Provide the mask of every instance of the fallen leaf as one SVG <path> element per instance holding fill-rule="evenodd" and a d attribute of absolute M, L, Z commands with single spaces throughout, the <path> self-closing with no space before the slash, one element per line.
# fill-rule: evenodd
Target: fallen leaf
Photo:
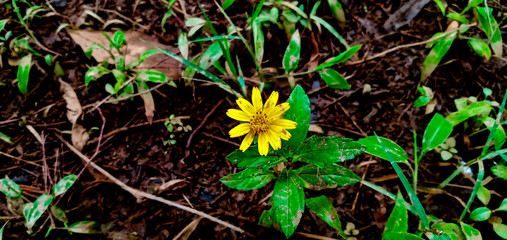
<path fill-rule="evenodd" d="M 159 192 L 159 193 L 164 191 L 168 189 L 172 186 L 178 183 L 186 181 L 182 179 L 173 179 L 175 180 L 171 180 L 165 183 L 164 183 L 156 188 L 157 192 Z"/>
<path fill-rule="evenodd" d="M 125 39 L 127 43 L 127 47 L 124 47 L 120 50 L 126 55 L 125 59 L 126 65 L 135 60 L 139 59 L 139 56 L 146 51 L 158 48 L 162 48 L 172 52 L 178 52 L 179 50 L 174 47 L 162 44 L 153 36 L 147 35 L 140 32 L 130 31 L 125 32 Z M 163 54 L 157 54 L 147 58 L 144 62 L 137 67 L 137 69 L 143 69 L 160 71 L 173 80 L 180 78 L 181 70 L 181 63 Z M 100 31 L 82 30 L 76 30 L 66 29 L 73 40 L 85 51 L 89 49 L 92 45 L 95 42 L 108 49 L 110 44 Z M 92 56 L 97 62 L 109 61 L 112 65 L 114 62 L 107 51 L 99 48 L 100 49 L 93 49 Z M 108 36 L 113 37 L 114 33 L 110 32 L 105 32 Z"/>
<path fill-rule="evenodd" d="M 82 113 L 82 107 L 78 99 L 77 95 L 71 86 L 67 83 L 59 79 L 60 85 L 60 92 L 64 92 L 63 97 L 67 104 L 67 114 L 66 114 L 69 121 L 73 124 L 74 124 L 78 121 L 77 120 Z"/>
<path fill-rule="evenodd" d="M 174 240 L 187 240 L 193 231 L 195 230 L 202 218 L 203 217 L 199 217 L 195 219 L 182 230 L 179 234 L 172 239 Z"/>
<path fill-rule="evenodd" d="M 67 114 L 66 114 L 68 119 L 72 124 L 71 139 L 73 146 L 80 151 L 81 151 L 86 144 L 89 139 L 89 135 L 86 129 L 80 124 L 76 123 L 79 117 L 82 113 L 82 107 L 76 94 L 73 88 L 67 83 L 60 79 L 59 78 L 60 85 L 60 91 L 63 92 L 63 97 L 66 102 Z"/>
<path fill-rule="evenodd" d="M 138 87 L 138 92 L 144 92 L 146 93 L 144 93 L 140 95 L 143 100 L 145 108 L 145 114 L 150 125 L 152 124 L 155 110 L 155 105 L 153 97 L 151 93 L 152 92 L 145 92 L 147 90 L 146 83 L 142 81 L 140 81 Z"/>
<path fill-rule="evenodd" d="M 89 135 L 87 131 L 82 125 L 78 124 L 73 124 L 72 130 L 71 133 L 71 140 L 74 147 L 80 151 L 82 151 L 83 148 L 86 144 L 89 139 Z"/>

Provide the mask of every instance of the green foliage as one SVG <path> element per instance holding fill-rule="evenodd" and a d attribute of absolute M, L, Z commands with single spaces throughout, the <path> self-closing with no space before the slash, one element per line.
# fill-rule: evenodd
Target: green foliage
<path fill-rule="evenodd" d="M 398 192 L 393 210 L 387 221 L 384 231 L 384 234 L 390 232 L 395 232 L 406 233 L 408 230 L 408 215 L 407 210 L 405 206 L 405 202 L 400 192 Z"/>
<path fill-rule="evenodd" d="M 25 219 L 26 220 L 25 225 L 28 229 L 30 232 L 36 222 L 43 214 L 50 205 L 54 197 L 53 196 L 46 193 L 44 193 L 36 199 L 34 203 L 26 203 L 24 206 L 23 211 Z"/>
<path fill-rule="evenodd" d="M 233 174 L 228 175 L 220 179 L 220 181 L 229 187 L 234 188 L 240 190 L 251 190 L 260 188 L 266 185 L 272 180 L 276 178 L 273 171 L 265 169 L 248 168 L 240 172 Z"/>
<path fill-rule="evenodd" d="M 330 88 L 339 89 L 344 89 L 348 90 L 351 88 L 346 79 L 338 72 L 332 69 L 324 69 L 318 72 L 320 76 Z"/>
<path fill-rule="evenodd" d="M 414 103 L 414 107 L 420 107 L 424 106 L 430 102 L 433 99 L 434 95 L 432 89 L 428 88 L 430 87 L 422 86 L 424 87 L 418 87 L 418 91 L 420 92 L 422 96 L 418 97 Z"/>
<path fill-rule="evenodd" d="M 286 72 L 290 72 L 296 69 L 298 65 L 300 58 L 301 46 L 301 42 L 300 35 L 298 30 L 296 30 L 292 36 L 283 58 L 283 68 L 284 68 Z"/>
<path fill-rule="evenodd" d="M 276 178 L 272 199 L 272 209 L 263 212 L 259 220 L 259 224 L 265 226 L 278 225 L 286 237 L 291 237 L 301 220 L 305 205 L 305 199 L 304 188 L 317 190 L 348 185 L 362 180 L 350 170 L 335 163 L 351 159 L 363 152 L 365 148 L 359 143 L 351 140 L 335 137 L 317 137 L 313 136 L 305 140 L 308 132 L 310 119 L 310 102 L 302 87 L 296 85 L 288 100 L 290 108 L 284 115 L 284 119 L 289 119 L 297 123 L 296 129 L 289 130 L 292 136 L 288 141 L 282 141 L 282 148 L 277 150 L 270 150 L 266 156 L 258 155 L 257 146 L 251 146 L 244 151 L 236 150 L 227 156 L 227 160 L 234 164 L 246 169 L 234 174 L 230 174 L 219 180 L 227 186 L 241 190 L 257 189 L 266 185 L 272 180 Z M 309 199 L 306 202 L 309 208 L 332 227 L 343 233 L 337 214 L 325 197 Z M 302 166 L 295 162 L 304 162 Z"/>
<path fill-rule="evenodd" d="M 77 176 L 72 174 L 66 176 L 56 183 L 53 187 L 53 193 L 55 197 L 65 193 L 73 185 L 77 178 Z"/>
<path fill-rule="evenodd" d="M 9 178 L 6 177 L 0 180 L 0 191 L 2 191 L 5 195 L 9 197 L 18 198 L 22 197 L 22 190 L 20 186 Z"/>
<path fill-rule="evenodd" d="M 318 217 L 326 222 L 330 226 L 335 229 L 339 231 L 342 237 L 346 236 L 343 230 L 342 231 L 342 226 L 337 213 L 335 209 L 327 197 L 323 196 L 306 199 L 306 205 L 308 209 L 315 213 Z"/>
<path fill-rule="evenodd" d="M 434 149 L 444 142 L 450 135 L 453 129 L 453 126 L 450 121 L 446 120 L 443 116 L 437 113 L 434 116 L 426 128 L 423 136 L 422 149 L 423 154 L 430 151 L 430 150 Z"/>
<path fill-rule="evenodd" d="M 18 86 L 21 93 L 26 94 L 28 90 L 27 88 L 28 86 L 29 75 L 32 63 L 32 56 L 33 55 L 29 54 L 23 57 L 22 57 L 19 63 L 18 68 L 17 76 L 18 82 Z"/>
<path fill-rule="evenodd" d="M 344 52 L 335 57 L 331 60 L 325 63 L 323 63 L 317 66 L 315 70 L 316 71 L 329 67 L 346 61 L 356 53 L 362 45 L 360 44 L 358 45 L 356 45 L 348 49 Z"/>
<path fill-rule="evenodd" d="M 432 72 L 436 69 L 441 60 L 450 48 L 454 40 L 457 36 L 457 32 L 453 32 L 449 33 L 445 33 L 448 35 L 437 40 L 436 44 L 431 50 L 424 62 L 421 71 L 421 81 L 423 81 L 430 76 Z"/>
<path fill-rule="evenodd" d="M 491 51 L 487 43 L 483 40 L 479 38 L 470 38 L 468 41 L 468 45 L 479 55 L 487 60 L 489 60 L 491 57 Z"/>
<path fill-rule="evenodd" d="M 388 158 L 381 144 L 375 136 L 370 136 L 357 141 L 366 147 L 366 152 L 372 155 L 379 157 L 383 159 L 388 160 Z M 396 162 L 406 162 L 408 157 L 408 156 L 404 149 L 400 146 L 391 140 L 383 137 L 379 137 L 379 138 L 390 155 Z"/>
<path fill-rule="evenodd" d="M 462 233 L 465 235 L 466 239 L 467 240 L 481 240 L 482 238 L 481 234 L 478 230 L 467 224 L 463 222 L 460 222 Z"/>
<path fill-rule="evenodd" d="M 501 165 L 496 165 L 492 167 L 491 170 L 494 175 L 505 180 L 507 180 L 507 166 Z"/>
<path fill-rule="evenodd" d="M 300 221 L 304 211 L 305 201 L 305 197 L 300 178 L 294 171 L 283 169 L 278 178 L 274 187 L 274 190 L 272 198 L 274 211 L 274 217 L 277 223 L 279 223 L 282 230 L 286 237 L 290 237 L 294 232 Z"/>
<path fill-rule="evenodd" d="M 484 221 L 488 219 L 491 215 L 491 213 L 492 213 L 490 209 L 486 207 L 479 207 L 471 212 L 470 215 L 470 219 L 477 221 Z"/>
<path fill-rule="evenodd" d="M 14 143 L 11 141 L 11 137 L 1 132 L 0 133 L 0 140 L 1 140 L 7 143 L 12 144 Z"/>
<path fill-rule="evenodd" d="M 494 18 L 492 14 L 493 9 L 485 7 L 477 7 L 476 10 L 478 14 L 478 18 L 481 25 L 482 30 L 485 32 L 488 37 L 490 45 L 492 49 L 496 56 L 501 58 L 503 53 L 502 40 L 499 25 Z"/>

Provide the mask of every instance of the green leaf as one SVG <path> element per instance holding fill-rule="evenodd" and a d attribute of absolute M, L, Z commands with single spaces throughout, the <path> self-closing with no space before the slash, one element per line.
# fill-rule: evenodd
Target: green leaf
<path fill-rule="evenodd" d="M 429 103 L 431 99 L 429 97 L 425 96 L 422 96 L 418 97 L 414 103 L 414 107 L 420 107 L 424 106 Z"/>
<path fill-rule="evenodd" d="M 222 7 L 224 10 L 231 6 L 234 2 L 236 0 L 225 0 L 223 4 L 222 3 Z"/>
<path fill-rule="evenodd" d="M 122 44 L 124 44 L 125 40 L 125 34 L 121 31 L 116 31 L 111 42 L 111 48 L 113 48 L 113 47 L 117 49 L 121 48 Z"/>
<path fill-rule="evenodd" d="M 488 103 L 484 101 L 479 101 L 481 102 L 475 102 L 468 105 L 460 110 L 456 112 L 451 113 L 446 119 L 454 126 L 455 126 L 471 117 L 478 115 L 486 116 L 490 114 L 489 113 L 491 109 L 491 105 Z"/>
<path fill-rule="evenodd" d="M 444 3 L 440 0 L 434 0 L 434 1 L 437 5 L 441 11 L 444 16 L 445 14 L 445 7 Z"/>
<path fill-rule="evenodd" d="M 495 211 L 507 211 L 507 198 L 504 198 L 500 205 Z"/>
<path fill-rule="evenodd" d="M 0 31 L 2 31 L 3 30 L 5 26 L 8 21 L 8 19 L 3 19 L 5 20 L 0 20 Z"/>
<path fill-rule="evenodd" d="M 319 71 L 319 74 L 329 87 L 335 89 L 344 89 L 349 90 L 350 86 L 346 79 L 338 72 L 332 69 L 324 69 L 326 70 Z"/>
<path fill-rule="evenodd" d="M 93 80 L 95 80 L 99 78 L 110 71 L 103 67 L 92 66 L 94 67 L 89 68 L 89 69 L 85 74 L 85 86 L 89 86 L 87 85 Z"/>
<path fill-rule="evenodd" d="M 290 105 L 290 109 L 284 114 L 284 119 L 295 121 L 297 125 L 296 129 L 289 130 L 292 136 L 288 141 L 283 141 L 284 146 L 294 150 L 298 149 L 300 145 L 306 137 L 308 132 L 310 121 L 310 102 L 308 97 L 305 92 L 301 86 L 297 85 L 292 92 L 287 101 Z"/>
<path fill-rule="evenodd" d="M 68 219 L 64 210 L 54 205 L 50 207 L 50 210 L 51 214 L 58 220 L 65 223 L 68 223 Z"/>
<path fill-rule="evenodd" d="M 279 224 L 282 231 L 288 239 L 293 234 L 301 219 L 303 214 L 305 205 L 304 192 L 302 186 L 300 186 L 301 179 L 292 171 L 287 172 L 287 170 L 283 169 L 276 182 L 272 198 L 273 202 L 274 214 L 275 221 Z"/>
<path fill-rule="evenodd" d="M 6 177 L 0 180 L 0 191 L 4 193 L 5 195 L 9 197 L 18 198 L 22 197 L 22 190 L 20 186 L 9 178 Z"/>
<path fill-rule="evenodd" d="M 450 152 L 445 150 L 441 152 L 440 153 L 442 160 L 447 161 L 452 158 L 453 154 Z"/>
<path fill-rule="evenodd" d="M 53 186 L 53 193 L 55 197 L 60 195 L 66 192 L 75 182 L 77 178 L 77 176 L 73 174 L 66 176 Z"/>
<path fill-rule="evenodd" d="M 499 26 L 492 14 L 493 9 L 484 7 L 477 7 L 476 9 L 478 13 L 478 17 L 481 27 L 488 37 L 491 47 L 493 51 L 497 57 L 501 58 L 503 53 L 502 40 Z"/>
<path fill-rule="evenodd" d="M 503 238 L 503 239 L 507 239 L 507 225 L 499 223 L 493 223 L 493 229 L 497 235 Z"/>
<path fill-rule="evenodd" d="M 342 229 L 340 220 L 336 210 L 327 197 L 323 196 L 318 197 L 310 198 L 305 200 L 307 207 L 316 214 L 319 218 L 323 220 L 330 226 L 340 232 L 342 236 L 346 236 Z"/>
<path fill-rule="evenodd" d="M 178 37 L 178 48 L 180 51 L 180 53 L 184 59 L 188 59 L 189 49 L 188 38 L 186 33 L 182 32 L 181 32 Z"/>
<path fill-rule="evenodd" d="M 468 18 L 467 20 L 463 15 L 457 13 L 451 12 L 446 15 L 447 17 L 460 22 L 465 24 L 469 24 Z"/>
<path fill-rule="evenodd" d="M 240 190 L 251 190 L 260 188 L 266 185 L 272 180 L 276 178 L 273 171 L 265 169 L 254 169 L 249 168 L 237 173 L 228 175 L 220 179 L 221 182 L 230 187 Z"/>
<path fill-rule="evenodd" d="M 438 230 L 442 231 L 444 233 L 439 239 L 461 240 L 465 238 L 464 234 L 460 231 L 460 227 L 457 224 L 453 223 L 436 223 L 432 225 L 432 228 Z"/>
<path fill-rule="evenodd" d="M 283 68 L 284 68 L 286 72 L 290 72 L 296 69 L 298 65 L 300 59 L 301 45 L 301 41 L 299 31 L 300 30 L 296 30 L 293 34 L 290 40 L 289 45 L 286 50 L 283 59 Z"/>
<path fill-rule="evenodd" d="M 461 14 L 463 15 L 466 12 L 471 9 L 476 7 L 484 1 L 485 0 L 471 0 L 462 12 Z"/>
<path fill-rule="evenodd" d="M 441 144 L 445 142 L 445 141 L 450 135 L 453 129 L 453 125 L 441 115 L 437 113 L 433 117 L 426 129 L 423 136 L 422 148 L 422 152 L 425 153 L 437 147 Z"/>
<path fill-rule="evenodd" d="M 223 52 L 220 46 L 220 42 L 217 41 L 210 45 L 202 55 L 200 59 L 198 64 L 201 68 L 206 70 L 216 62 L 223 56 Z"/>
<path fill-rule="evenodd" d="M 66 228 L 68 231 L 76 233 L 87 234 L 99 234 L 104 232 L 102 229 L 102 225 L 94 221 L 81 221 L 72 224 Z"/>
<path fill-rule="evenodd" d="M 0 229 L 0 240 L 4 239 L 3 238 L 3 235 L 4 229 L 8 222 L 4 223 L 4 224 Z"/>
<path fill-rule="evenodd" d="M 344 11 L 342 6 L 338 0 L 327 0 L 328 3 L 332 14 L 334 18 L 338 21 L 339 25 L 343 28 L 345 26 L 346 20 Z"/>
<path fill-rule="evenodd" d="M 148 82 L 158 83 L 162 83 L 167 81 L 167 76 L 163 73 L 158 71 L 148 70 L 142 70 L 138 72 L 137 71 L 137 75 L 136 79 L 141 81 Z"/>
<path fill-rule="evenodd" d="M 84 52 L 86 57 L 89 59 L 91 58 L 93 50 L 101 48 L 99 49 L 106 49 L 103 46 L 96 42 L 93 42 L 91 46 Z"/>
<path fill-rule="evenodd" d="M 191 29 L 188 31 L 188 36 L 193 36 L 197 31 L 203 27 L 206 22 L 204 19 L 196 17 L 191 17 L 193 18 L 189 18 L 185 19 L 185 26 Z"/>
<path fill-rule="evenodd" d="M 366 152 L 372 155 L 379 157 L 383 159 L 388 160 L 387 156 L 380 143 L 375 136 L 370 136 L 357 141 L 366 147 Z M 406 162 L 408 157 L 404 149 L 397 144 L 393 141 L 389 139 L 383 137 L 379 137 L 384 145 L 386 149 L 390 154 L 394 161 L 399 162 Z"/>
<path fill-rule="evenodd" d="M 385 226 L 384 233 L 391 232 L 401 232 L 406 233 L 408 230 L 408 218 L 407 211 L 403 197 L 399 191 L 398 193 L 395 201 L 395 205 L 392 212 L 387 221 Z"/>
<path fill-rule="evenodd" d="M 505 180 L 507 180 L 507 166 L 501 165 L 496 165 L 492 167 L 491 166 L 491 170 L 494 175 L 501 178 Z"/>
<path fill-rule="evenodd" d="M 470 215 L 470 219 L 477 221 L 484 221 L 488 219 L 491 215 L 491 213 L 492 213 L 490 209 L 486 207 L 479 207 L 471 212 Z"/>
<path fill-rule="evenodd" d="M 251 146 L 244 152 L 238 149 L 231 153 L 226 157 L 227 160 L 241 168 L 264 168 L 266 169 L 277 165 L 280 163 L 287 161 L 287 159 L 285 158 L 273 155 L 269 152 L 267 156 L 260 156 L 258 152 L 257 146 Z"/>
<path fill-rule="evenodd" d="M 323 168 L 310 164 L 308 164 L 294 171 L 300 176 L 300 177 L 304 182 L 306 188 L 312 189 L 319 190 L 327 188 L 335 188 L 339 186 L 344 186 L 355 183 L 361 181 L 361 178 L 355 174 L 350 170 L 342 166 L 334 164 L 327 165 Z"/>
<path fill-rule="evenodd" d="M 28 90 L 27 89 L 29 77 L 30 70 L 32 62 L 32 56 L 33 55 L 29 54 L 20 59 L 18 67 L 17 77 L 18 81 L 18 87 L 21 93 L 26 94 Z"/>
<path fill-rule="evenodd" d="M 468 41 L 468 45 L 479 55 L 487 60 L 489 60 L 491 57 L 491 51 L 489 47 L 485 41 L 479 38 L 470 38 Z"/>
<path fill-rule="evenodd" d="M 25 221 L 25 225 L 30 231 L 38 219 L 43 215 L 46 210 L 50 205 L 53 199 L 53 196 L 46 193 L 44 193 L 35 200 L 35 202 L 31 203 L 25 203 L 23 211 L 24 215 L 26 222 Z"/>
<path fill-rule="evenodd" d="M 0 140 L 4 140 L 2 141 L 6 142 L 10 144 L 13 144 L 12 140 L 11 142 L 11 137 L 1 132 L 0 133 Z"/>
<path fill-rule="evenodd" d="M 436 68 L 445 54 L 447 53 L 457 35 L 457 32 L 453 32 L 442 38 L 438 39 L 435 45 L 431 50 L 424 62 L 421 71 L 421 81 L 423 81 L 431 75 L 431 74 Z"/>
<path fill-rule="evenodd" d="M 337 56 L 330 61 L 319 65 L 314 69 L 314 71 L 318 71 L 318 70 L 326 68 L 331 66 L 337 64 L 344 62 L 347 60 L 357 52 L 362 45 L 360 44 L 358 45 L 356 45 L 348 49 Z"/>
<path fill-rule="evenodd" d="M 260 225 L 266 227 L 270 227 L 272 226 L 274 221 L 273 214 L 273 208 L 269 209 L 271 210 L 264 210 L 259 218 L 258 225 Z"/>
<path fill-rule="evenodd" d="M 48 54 L 44 56 L 45 62 L 47 66 L 51 66 L 51 64 L 53 60 L 54 57 L 52 56 L 54 55 Z"/>
<path fill-rule="evenodd" d="M 460 222 L 461 228 L 462 231 L 466 238 L 466 240 L 482 240 L 481 232 L 471 226 L 463 222 Z"/>
<path fill-rule="evenodd" d="M 424 240 L 424 239 L 413 234 L 408 233 L 392 232 L 387 232 L 382 235 L 384 240 Z"/>
<path fill-rule="evenodd" d="M 478 199 L 485 205 L 489 205 L 488 204 L 491 198 L 491 195 L 488 189 L 483 186 L 479 186 L 477 194 Z"/>
<path fill-rule="evenodd" d="M 365 148 L 363 145 L 356 141 L 352 141 L 351 139 L 340 138 L 335 136 L 320 137 L 312 136 L 303 142 L 300 147 L 298 152 L 300 157 L 300 161 L 307 162 L 322 167 L 332 163 L 341 162 L 352 159 L 364 152 Z"/>
<path fill-rule="evenodd" d="M 260 21 L 254 20 L 252 24 L 252 28 L 254 40 L 255 59 L 259 65 L 263 62 L 262 61 L 264 53 L 264 34 L 262 30 L 262 24 Z"/>

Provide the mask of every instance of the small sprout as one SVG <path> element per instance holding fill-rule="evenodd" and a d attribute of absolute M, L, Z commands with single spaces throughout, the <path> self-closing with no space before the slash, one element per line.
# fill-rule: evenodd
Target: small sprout
<path fill-rule="evenodd" d="M 472 103 L 477 102 L 478 101 L 476 97 L 472 96 L 470 96 L 469 98 L 468 96 L 468 101 Z"/>
<path fill-rule="evenodd" d="M 451 148 L 455 147 L 456 146 L 456 142 L 455 138 L 451 137 L 450 137 L 446 140 L 446 144 Z"/>
<path fill-rule="evenodd" d="M 492 90 L 488 88 L 484 88 L 483 91 L 484 94 L 486 98 L 492 94 Z"/>
<path fill-rule="evenodd" d="M 441 155 L 442 160 L 446 161 L 452 158 L 453 154 L 447 151 L 443 151 L 440 153 Z"/>

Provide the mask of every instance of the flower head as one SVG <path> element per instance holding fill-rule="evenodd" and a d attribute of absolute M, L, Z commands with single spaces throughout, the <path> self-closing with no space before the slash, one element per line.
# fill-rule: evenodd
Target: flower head
<path fill-rule="evenodd" d="M 246 151 L 253 141 L 256 135 L 258 138 L 258 148 L 259 154 L 265 156 L 269 150 L 269 144 L 275 150 L 281 149 L 281 139 L 288 140 L 292 136 L 286 129 L 295 129 L 297 124 L 296 122 L 282 118 L 283 114 L 290 108 L 289 103 L 283 103 L 277 106 L 278 96 L 278 92 L 274 91 L 263 105 L 260 92 L 258 88 L 254 87 L 252 93 L 252 104 L 245 99 L 240 98 L 236 101 L 241 110 L 235 109 L 229 109 L 226 114 L 230 117 L 243 123 L 231 129 L 229 133 L 232 138 L 246 135 L 241 144 L 239 150 Z"/>

